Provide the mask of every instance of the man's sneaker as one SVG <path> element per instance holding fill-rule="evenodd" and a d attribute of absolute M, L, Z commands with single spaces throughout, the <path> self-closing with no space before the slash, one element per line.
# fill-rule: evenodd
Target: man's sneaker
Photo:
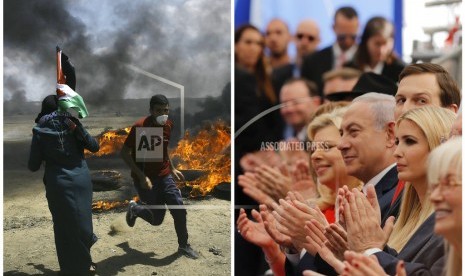
<path fill-rule="evenodd" d="M 197 259 L 199 258 L 199 254 L 193 250 L 191 246 L 188 243 L 186 246 L 182 247 L 180 246 L 178 249 L 178 253 L 183 255 L 189 258 L 193 259 Z"/>
<path fill-rule="evenodd" d="M 134 213 L 134 212 L 133 208 L 138 205 L 137 204 L 134 200 L 132 200 L 129 202 L 128 209 L 126 215 L 126 221 L 128 225 L 128 226 L 132 227 L 136 224 L 135 223 L 137 217 Z"/>

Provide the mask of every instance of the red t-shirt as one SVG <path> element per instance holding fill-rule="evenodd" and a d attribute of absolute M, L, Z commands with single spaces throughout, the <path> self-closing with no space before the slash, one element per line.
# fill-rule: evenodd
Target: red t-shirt
<path fill-rule="evenodd" d="M 163 161 L 159 162 L 136 162 L 136 165 L 143 171 L 145 175 L 151 178 L 159 176 L 165 176 L 171 173 L 171 168 L 168 153 L 168 147 L 171 131 L 173 124 L 169 119 L 163 127 Z M 131 154 L 134 161 L 136 160 L 135 156 L 136 148 L 136 127 L 157 127 L 150 115 L 137 121 L 132 127 L 124 143 L 125 146 L 131 149 Z M 132 179 L 139 180 L 134 172 L 131 172 Z"/>

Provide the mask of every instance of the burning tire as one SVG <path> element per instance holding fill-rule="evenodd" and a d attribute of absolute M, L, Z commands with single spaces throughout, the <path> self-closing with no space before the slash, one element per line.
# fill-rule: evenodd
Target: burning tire
<path fill-rule="evenodd" d="M 209 172 L 205 170 L 199 170 L 191 169 L 189 170 L 180 170 L 183 175 L 185 179 L 185 181 L 194 181 L 203 176 L 207 175 Z"/>
<path fill-rule="evenodd" d="M 185 182 L 179 184 L 182 197 L 187 198 L 193 195 L 190 193 L 193 191 L 193 187 L 191 185 L 187 185 L 186 182 L 191 182 L 196 180 L 208 174 L 208 171 L 204 170 L 199 170 L 192 169 L 188 170 L 180 170 L 180 171 L 183 175 L 185 179 Z"/>
<path fill-rule="evenodd" d="M 220 199 L 227 200 L 231 201 L 231 183 L 227 182 L 222 182 L 220 183 L 214 187 L 213 192 L 213 196 Z"/>
<path fill-rule="evenodd" d="M 120 180 L 122 176 L 120 172 L 113 170 L 99 170 L 101 171 L 96 171 L 91 173 L 91 180 L 93 184 L 93 191 L 108 191 L 115 190 L 121 187 L 122 186 L 120 182 Z"/>

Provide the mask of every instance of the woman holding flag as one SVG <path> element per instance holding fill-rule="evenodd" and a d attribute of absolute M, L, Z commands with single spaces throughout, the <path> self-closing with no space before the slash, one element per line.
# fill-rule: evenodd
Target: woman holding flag
<path fill-rule="evenodd" d="M 63 70 L 61 66 L 61 51 L 57 46 L 58 64 L 58 74 L 57 95 L 49 95 L 42 101 L 42 108 L 35 121 L 37 125 L 33 128 L 33 136 L 28 166 L 31 171 L 36 171 L 40 168 L 42 161 L 45 161 L 45 171 L 43 179 L 45 185 L 48 204 L 53 220 L 55 241 L 60 269 L 60 275 L 88 275 L 95 272 L 95 264 L 91 262 L 90 247 L 96 242 L 97 238 L 93 233 L 91 203 L 92 205 L 92 184 L 88 167 L 84 158 L 84 148 L 96 153 L 100 149 L 97 141 L 85 130 L 79 120 L 73 117 L 65 110 L 70 107 L 77 110 L 81 118 L 87 116 L 87 111 L 81 97 L 74 92 L 75 84 L 74 68 L 64 54 Z"/>

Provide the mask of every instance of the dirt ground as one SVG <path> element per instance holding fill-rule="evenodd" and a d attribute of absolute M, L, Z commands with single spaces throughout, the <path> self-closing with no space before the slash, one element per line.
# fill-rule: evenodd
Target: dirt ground
<path fill-rule="evenodd" d="M 134 228 L 128 227 L 125 222 L 125 207 L 109 211 L 94 213 L 93 218 L 94 231 L 100 240 L 92 247 L 91 253 L 98 266 L 98 275 L 231 275 L 230 232 L 231 218 L 230 201 L 216 198 L 210 195 L 200 199 L 184 199 L 189 211 L 187 217 L 190 245 L 201 254 L 197 261 L 177 255 L 177 239 L 172 218 L 168 211 L 162 226 L 152 226 L 138 218 Z M 52 221 L 45 196 L 45 190 L 42 183 L 43 169 L 34 173 L 27 171 L 27 162 L 31 136 L 32 116 L 16 116 L 4 118 L 4 160 L 3 237 L 4 241 L 3 264 L 4 275 L 56 275 L 59 268 L 55 250 Z M 128 170 L 118 156 L 103 158 L 89 158 L 88 164 L 91 171 L 110 169 L 120 171 L 123 176 L 120 182 L 123 186 L 116 191 L 94 192 L 94 200 L 121 200 L 130 199 L 134 193 Z M 109 126 L 115 129 L 131 125 L 137 117 L 108 117 L 102 127 L 99 122 L 102 118 L 90 117 L 82 121 L 92 135 L 96 135 Z"/>

